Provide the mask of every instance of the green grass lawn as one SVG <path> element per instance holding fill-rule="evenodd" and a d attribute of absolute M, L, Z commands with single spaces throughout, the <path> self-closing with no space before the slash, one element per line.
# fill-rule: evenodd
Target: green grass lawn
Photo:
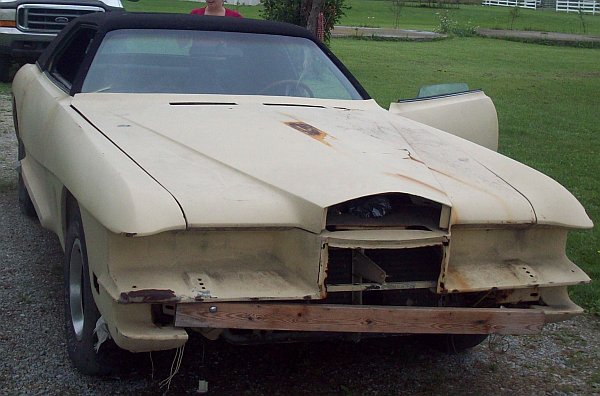
<path fill-rule="evenodd" d="M 550 10 L 538 10 L 520 9 L 519 16 L 514 23 L 513 28 L 517 30 L 534 30 L 573 33 L 583 33 L 580 17 L 574 13 L 557 12 Z M 394 19 L 390 6 L 390 0 L 346 0 L 346 4 L 350 7 L 340 22 L 341 25 L 378 27 L 394 27 Z M 487 7 L 476 5 L 461 5 L 459 9 L 449 9 L 450 17 L 460 24 L 470 23 L 476 26 L 488 28 L 510 29 L 509 7 Z M 400 28 L 404 29 L 433 30 L 439 25 L 439 14 L 443 9 L 407 6 L 401 10 Z M 204 6 L 204 3 L 181 0 L 142 0 L 135 2 L 124 0 L 124 6 L 131 11 L 168 12 L 188 13 L 194 8 Z M 246 18 L 260 18 L 259 12 L 262 6 L 235 6 L 231 0 L 226 7 L 238 9 Z M 587 33 L 600 35 L 600 16 L 585 15 L 584 20 L 587 27 Z"/>
<path fill-rule="evenodd" d="M 519 15 L 515 20 L 513 26 L 514 30 L 535 30 L 582 34 L 583 32 L 579 15 L 575 13 L 556 12 L 549 9 L 541 10 L 519 9 Z M 389 0 L 345 0 L 351 8 L 346 11 L 346 15 L 339 24 L 355 26 L 386 27 L 394 27 L 394 19 Z M 475 26 L 487 28 L 510 29 L 509 8 L 474 5 L 460 5 L 460 9 L 449 9 L 450 17 L 462 25 L 469 22 Z M 433 30 L 439 25 L 439 13 L 445 12 L 441 8 L 408 7 L 402 7 L 400 21 L 400 28 L 405 29 Z M 600 16 L 584 15 L 584 19 L 588 34 L 600 35 Z"/>
<path fill-rule="evenodd" d="M 411 42 L 365 41 L 350 39 L 333 39 L 331 45 L 333 50 L 363 84 L 369 93 L 386 109 L 391 101 L 415 96 L 420 85 L 447 82 L 467 82 L 471 88 L 483 88 L 496 104 L 500 127 L 500 152 L 529 165 L 556 179 L 578 197 L 595 223 L 600 224 L 600 99 L 600 50 L 536 45 L 480 38 L 456 38 L 434 42 Z M 589 309 L 600 312 L 600 229 L 596 226 L 593 231 L 572 232 L 569 239 L 568 250 L 569 257 L 583 268 L 596 282 L 591 285 L 574 287 L 573 294 L 575 300 Z"/>

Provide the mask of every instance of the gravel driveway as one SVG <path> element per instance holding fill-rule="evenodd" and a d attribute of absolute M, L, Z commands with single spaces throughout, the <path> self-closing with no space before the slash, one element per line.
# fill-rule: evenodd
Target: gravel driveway
<path fill-rule="evenodd" d="M 200 338 L 193 338 L 186 347 L 181 372 L 173 379 L 169 394 L 195 394 L 199 379 L 209 379 L 210 394 L 221 395 L 310 395 L 482 394 L 514 395 L 551 394 L 600 394 L 600 317 L 582 316 L 572 321 L 547 326 L 541 335 L 499 338 L 460 355 L 445 355 L 425 349 L 412 336 L 357 343 L 324 343 L 239 347 L 218 343 L 204 344 Z M 154 371 L 148 353 L 123 360 L 125 374 L 120 378 L 97 379 L 78 374 L 70 365 L 65 350 L 62 293 L 62 251 L 57 238 L 40 227 L 39 223 L 21 215 L 17 208 L 15 162 L 16 143 L 10 115 L 10 98 L 4 95 L 0 99 L 0 297 L 0 394 L 86 395 L 103 394 L 162 394 L 157 382 L 167 377 L 173 356 L 173 352 L 153 353 Z"/>

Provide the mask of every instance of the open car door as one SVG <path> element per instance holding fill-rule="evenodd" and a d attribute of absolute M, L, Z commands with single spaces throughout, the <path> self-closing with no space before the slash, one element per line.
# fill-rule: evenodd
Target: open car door
<path fill-rule="evenodd" d="M 498 121 L 495 107 L 491 99 L 482 90 L 468 90 L 465 84 L 444 84 L 422 88 L 418 98 L 400 100 L 396 103 L 391 103 L 388 111 L 439 129 L 481 145 L 495 151 L 498 149 Z M 453 89 L 465 87 L 465 91 L 448 93 L 443 90 Z"/>

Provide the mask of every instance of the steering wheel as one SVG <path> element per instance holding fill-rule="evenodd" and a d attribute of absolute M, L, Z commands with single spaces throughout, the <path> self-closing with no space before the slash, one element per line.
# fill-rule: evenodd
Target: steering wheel
<path fill-rule="evenodd" d="M 259 92 L 259 94 L 266 94 L 282 96 L 287 96 L 308 97 L 312 98 L 314 95 L 311 89 L 306 84 L 296 80 L 280 80 L 274 82 L 270 84 Z"/>

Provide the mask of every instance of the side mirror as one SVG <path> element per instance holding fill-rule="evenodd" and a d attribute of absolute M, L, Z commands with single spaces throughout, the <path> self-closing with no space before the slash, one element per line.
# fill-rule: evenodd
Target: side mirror
<path fill-rule="evenodd" d="M 424 86 L 420 88 L 418 94 L 417 98 L 421 98 L 428 97 L 444 95 L 462 92 L 465 92 L 469 90 L 468 84 L 464 83 L 449 83 L 445 84 L 439 84 Z"/>

